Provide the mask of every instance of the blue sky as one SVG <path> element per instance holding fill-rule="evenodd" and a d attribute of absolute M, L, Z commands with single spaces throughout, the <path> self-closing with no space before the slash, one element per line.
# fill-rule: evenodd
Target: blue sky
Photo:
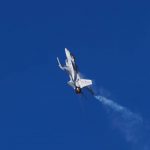
<path fill-rule="evenodd" d="M 0 3 L 0 86 L 0 149 L 30 150 L 34 149 L 38 150 L 42 149 L 47 150 L 58 150 L 62 149 L 69 150 L 75 150 L 80 149 L 93 150 L 130 150 L 134 149 L 136 145 L 126 141 L 120 132 L 112 126 L 111 118 L 103 106 L 97 101 L 91 97 L 87 100 L 74 94 L 74 91 L 66 84 L 69 78 L 65 73 L 60 71 L 57 65 L 56 58 L 58 55 L 63 63 L 65 58 L 64 49 L 66 46 L 75 56 L 81 72 L 87 77 L 95 80 L 97 91 L 104 89 L 106 95 L 120 104 L 128 108 L 132 111 L 142 115 L 148 127 L 149 117 L 150 112 L 149 108 L 150 102 L 149 88 L 150 82 L 150 71 L 149 67 L 150 61 L 149 57 L 150 53 L 150 19 L 149 1 L 135 1 L 131 0 L 97 1 L 36 1 L 32 0 L 28 1 L 13 1 L 7 0 Z M 143 140 L 147 140 L 150 135 L 148 132 L 147 137 Z"/>

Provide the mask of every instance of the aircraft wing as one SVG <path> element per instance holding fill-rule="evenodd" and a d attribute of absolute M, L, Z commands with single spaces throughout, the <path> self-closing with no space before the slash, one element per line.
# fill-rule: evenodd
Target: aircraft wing
<path fill-rule="evenodd" d="M 62 66 L 60 62 L 58 56 L 57 59 L 58 65 L 61 69 L 62 67 Z"/>
<path fill-rule="evenodd" d="M 80 87 L 81 88 L 82 88 L 92 85 L 92 80 L 83 79 L 79 79 L 77 82 L 77 83 Z"/>

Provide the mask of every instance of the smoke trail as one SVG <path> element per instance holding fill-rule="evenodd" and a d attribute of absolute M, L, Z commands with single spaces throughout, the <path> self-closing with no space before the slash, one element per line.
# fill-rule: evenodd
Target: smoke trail
<path fill-rule="evenodd" d="M 112 100 L 106 98 L 102 96 L 95 96 L 95 98 L 101 102 L 104 105 L 111 111 L 111 115 L 113 120 L 113 124 L 122 134 L 128 142 L 134 143 L 138 143 L 141 139 L 141 129 L 143 125 L 143 121 L 142 117 L 136 114 L 131 112 L 131 111 L 124 107 L 116 103 Z"/>

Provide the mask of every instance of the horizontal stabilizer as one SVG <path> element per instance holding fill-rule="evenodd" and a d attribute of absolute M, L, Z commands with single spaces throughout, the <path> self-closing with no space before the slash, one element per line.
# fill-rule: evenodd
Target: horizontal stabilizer
<path fill-rule="evenodd" d="M 78 83 L 80 87 L 81 88 L 82 88 L 92 85 L 92 80 L 83 79 L 79 79 Z"/>
<path fill-rule="evenodd" d="M 68 85 L 69 85 L 73 88 L 75 89 L 74 83 L 72 81 L 68 81 Z"/>

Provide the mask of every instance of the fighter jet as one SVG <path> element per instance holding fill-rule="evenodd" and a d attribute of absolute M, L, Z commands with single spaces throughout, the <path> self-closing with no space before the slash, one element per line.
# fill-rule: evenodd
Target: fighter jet
<path fill-rule="evenodd" d="M 75 62 L 75 58 L 66 47 L 65 49 L 66 57 L 67 59 L 65 60 L 65 64 L 63 67 L 61 64 L 57 56 L 58 65 L 60 68 L 61 69 L 64 71 L 66 71 L 69 75 L 70 81 L 68 81 L 68 85 L 69 85 L 75 90 L 76 94 L 78 94 L 82 93 L 82 89 L 84 88 L 88 88 L 88 91 L 89 89 L 92 94 L 93 94 L 92 90 L 90 86 L 92 85 L 92 80 L 84 79 L 82 79 L 79 73 L 78 68 Z"/>

